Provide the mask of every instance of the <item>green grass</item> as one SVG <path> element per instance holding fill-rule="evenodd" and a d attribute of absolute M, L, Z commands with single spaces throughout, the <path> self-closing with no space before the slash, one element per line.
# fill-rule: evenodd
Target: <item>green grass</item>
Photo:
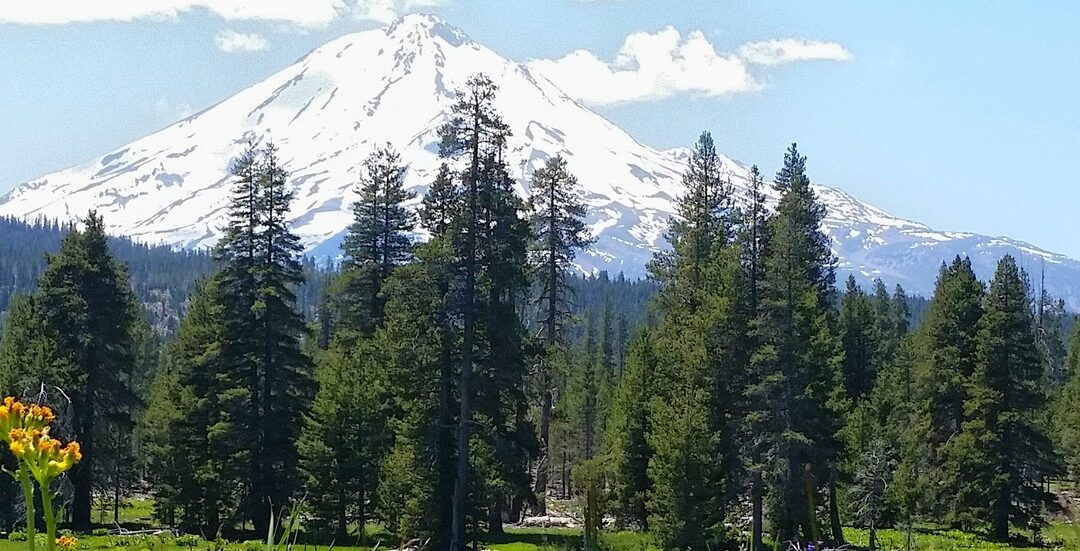
<path fill-rule="evenodd" d="M 151 499 L 136 499 L 122 499 L 119 511 L 119 518 L 120 524 L 126 527 L 143 526 L 151 526 L 155 524 L 152 517 L 153 503 Z M 91 518 L 100 525 L 113 526 L 113 507 L 111 502 L 106 504 L 95 503 Z"/>
<path fill-rule="evenodd" d="M 920 551 L 1016 551 L 1038 549 L 1025 542 L 1002 543 L 989 541 L 983 535 L 951 530 L 937 530 L 917 529 L 913 536 L 914 543 L 913 548 Z M 1080 529 L 1075 526 L 1061 523 L 1048 526 L 1043 533 L 1043 549 L 1080 550 Z M 878 530 L 878 548 L 884 551 L 902 550 L 906 548 L 906 535 L 903 530 Z M 857 529 L 845 529 L 845 536 L 850 544 L 864 548 L 868 546 L 869 534 L 867 530 Z"/>
<path fill-rule="evenodd" d="M 1009 544 L 990 542 L 980 535 L 951 530 L 918 529 L 914 535 L 914 549 L 921 551 L 1032 551 L 1036 549 L 1057 550 L 1080 550 L 1080 526 L 1060 523 L 1049 526 L 1043 533 L 1044 547 L 1035 549 L 1020 542 Z M 581 529 L 565 528 L 507 528 L 506 534 L 484 542 L 482 548 L 492 551 L 560 551 L 581 549 Z M 213 544 L 201 540 L 193 547 L 183 546 L 170 536 L 141 535 L 137 536 L 79 536 L 79 550 L 184 551 L 207 551 L 213 548 Z M 659 551 L 648 535 L 633 531 L 607 531 L 600 534 L 604 551 Z M 878 530 L 878 546 L 883 551 L 904 550 L 906 537 L 903 531 L 890 529 Z M 845 530 L 845 535 L 853 549 L 866 548 L 869 534 L 866 530 L 849 528 Z M 264 541 L 230 542 L 224 551 L 263 551 Z M 27 547 L 26 542 L 12 541 L 0 537 L 0 551 L 24 551 Z M 295 551 L 329 551 L 326 545 L 298 545 Z M 334 551 L 370 551 L 370 547 L 334 545 Z M 380 551 L 394 550 L 397 545 L 385 540 L 379 547 Z M 130 518 L 138 518 L 142 513 L 139 505 L 132 505 Z M 368 533 L 378 532 L 370 527 Z M 382 539 L 376 536 L 371 541 Z"/>

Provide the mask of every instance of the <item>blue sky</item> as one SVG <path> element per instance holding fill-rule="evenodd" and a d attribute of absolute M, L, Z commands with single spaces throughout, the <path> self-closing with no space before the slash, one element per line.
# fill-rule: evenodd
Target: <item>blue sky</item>
<path fill-rule="evenodd" d="M 630 36 L 655 36 L 670 25 L 684 42 L 697 30 L 720 58 L 733 59 L 746 44 L 787 39 L 838 46 L 845 55 L 822 54 L 823 59 L 745 66 L 753 85 L 726 90 L 676 82 L 660 97 L 591 97 L 594 108 L 643 142 L 663 148 L 690 144 L 701 130 L 711 130 L 721 151 L 773 173 L 788 142 L 799 141 L 814 180 L 840 188 L 891 213 L 939 228 L 1011 236 L 1080 259 L 1080 220 L 1073 212 L 1080 199 L 1074 166 L 1080 146 L 1080 55 L 1080 37 L 1072 27 L 1080 18 L 1080 3 L 1062 2 L 658 1 L 610 0 L 197 0 L 7 0 L 0 7 L 0 193 L 27 179 L 100 155 L 221 100 L 285 66 L 313 48 L 341 34 L 376 27 L 395 15 L 415 10 L 438 14 L 480 42 L 513 60 L 560 59 L 578 49 L 605 63 L 614 62 Z M 147 13 L 147 5 L 169 6 L 167 13 Z"/>

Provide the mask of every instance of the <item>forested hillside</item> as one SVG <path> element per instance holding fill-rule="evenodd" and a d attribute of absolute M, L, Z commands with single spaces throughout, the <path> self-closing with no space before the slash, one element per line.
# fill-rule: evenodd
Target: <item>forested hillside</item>
<path fill-rule="evenodd" d="M 212 263 L 209 254 L 200 251 L 174 250 L 168 247 L 144 245 L 125 238 L 109 238 L 109 249 L 127 268 L 132 288 L 147 312 L 154 326 L 164 331 L 171 331 L 177 324 L 185 301 L 197 280 L 212 272 Z M 0 218 L 0 312 L 7 312 L 12 299 L 19 294 L 33 291 L 46 267 L 46 254 L 56 254 L 64 237 L 72 228 L 45 220 L 32 223 L 26 223 L 10 218 Z"/>
<path fill-rule="evenodd" d="M 266 535 L 281 507 L 301 506 L 304 536 L 322 543 L 365 539 L 374 526 L 419 548 L 463 550 L 526 519 L 574 517 L 585 549 L 599 549 L 602 531 L 634 530 L 662 549 L 803 549 L 845 545 L 845 526 L 867 529 L 872 549 L 879 529 L 924 530 L 945 527 L 980 533 L 996 541 L 1037 540 L 1060 505 L 1054 491 L 1080 474 L 1080 340 L 1067 338 L 1072 317 L 1006 254 L 989 281 L 980 281 L 967 258 L 944 259 L 930 300 L 912 300 L 900 285 L 861 288 L 853 277 L 839 282 L 805 155 L 792 143 L 772 181 L 752 167 L 749 203 L 738 206 L 709 132 L 695 141 L 668 234 L 672 247 L 653 256 L 648 281 L 576 276 L 575 257 L 591 244 L 579 182 L 560 155 L 535 172 L 527 200 L 517 196 L 505 156 L 510 129 L 495 108 L 498 85 L 479 74 L 457 93 L 453 115 L 441 129 L 440 167 L 416 212 L 396 145 L 387 144 L 356 164 L 362 179 L 336 271 L 314 270 L 286 219 L 294 195 L 275 145 L 253 144 L 231 164 L 229 223 L 211 254 L 177 253 L 105 238 L 103 219 L 91 213 L 80 228 L 5 226 L 54 253 L 40 266 L 24 248 L 11 256 L 10 285 L 28 290 L 11 302 L 0 346 L 0 391 L 47 402 L 69 420 L 56 434 L 81 441 L 84 459 L 70 473 L 70 490 L 62 496 L 73 529 L 90 530 L 92 504 L 140 492 L 152 497 L 157 522 L 195 534 Z M 176 330 L 155 339 L 141 310 L 160 289 L 175 289 Z M 0 520 L 15 522 L 18 485 L 0 479 Z M 766 208 L 765 187 L 780 197 L 777 208 Z M 414 242 L 418 228 L 431 239 Z"/>

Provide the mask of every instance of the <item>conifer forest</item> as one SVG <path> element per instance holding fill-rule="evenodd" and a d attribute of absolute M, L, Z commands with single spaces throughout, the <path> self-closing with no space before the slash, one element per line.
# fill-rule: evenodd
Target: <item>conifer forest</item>
<path fill-rule="evenodd" d="M 1074 337 L 1074 314 L 1042 285 L 1040 269 L 1003 254 L 990 279 L 980 280 L 967 256 L 942 259 L 932 295 L 920 296 L 882 278 L 871 284 L 837 276 L 838 261 L 821 226 L 827 211 L 811 184 L 814 165 L 795 144 L 775 154 L 781 168 L 774 176 L 752 168 L 748 198 L 737 197 L 708 130 L 693 139 L 664 247 L 653 254 L 646 280 L 578 268 L 593 240 L 580 182 L 562 155 L 551 156 L 530 176 L 528 196 L 517 194 L 514 168 L 506 162 L 511 128 L 496 107 L 500 83 L 478 73 L 461 88 L 439 133 L 439 168 L 422 197 L 409 190 L 399 143 L 385 143 L 355 162 L 359 199 L 335 257 L 307 256 L 287 216 L 295 199 L 278 146 L 255 141 L 229 164 L 227 225 L 213 249 L 179 250 L 106 235 L 105 217 L 89 210 L 78 223 L 0 219 L 0 395 L 15 399 L 0 408 L 0 426 L 19 411 L 27 432 L 40 417 L 34 450 L 62 454 L 35 499 L 30 479 L 0 477 L 0 528 L 23 547 L 29 519 L 71 535 L 38 545 L 96 548 L 106 537 L 170 533 L 137 545 L 150 549 L 368 548 L 424 550 L 642 549 L 717 550 L 1061 548 L 1080 543 L 1071 529 L 1080 470 L 1080 339 Z M 2 454 L 5 472 L 22 472 L 33 464 L 17 433 Z M 138 523 L 130 520 L 131 507 L 145 507 Z"/>

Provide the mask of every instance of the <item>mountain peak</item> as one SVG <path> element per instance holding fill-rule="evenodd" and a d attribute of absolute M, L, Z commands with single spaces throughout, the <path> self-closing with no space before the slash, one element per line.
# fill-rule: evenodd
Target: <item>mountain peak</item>
<path fill-rule="evenodd" d="M 414 13 L 404 15 L 388 25 L 385 29 L 387 36 L 400 39 L 418 41 L 438 38 L 454 46 L 458 46 L 472 42 L 464 32 L 437 16 L 429 14 Z"/>

